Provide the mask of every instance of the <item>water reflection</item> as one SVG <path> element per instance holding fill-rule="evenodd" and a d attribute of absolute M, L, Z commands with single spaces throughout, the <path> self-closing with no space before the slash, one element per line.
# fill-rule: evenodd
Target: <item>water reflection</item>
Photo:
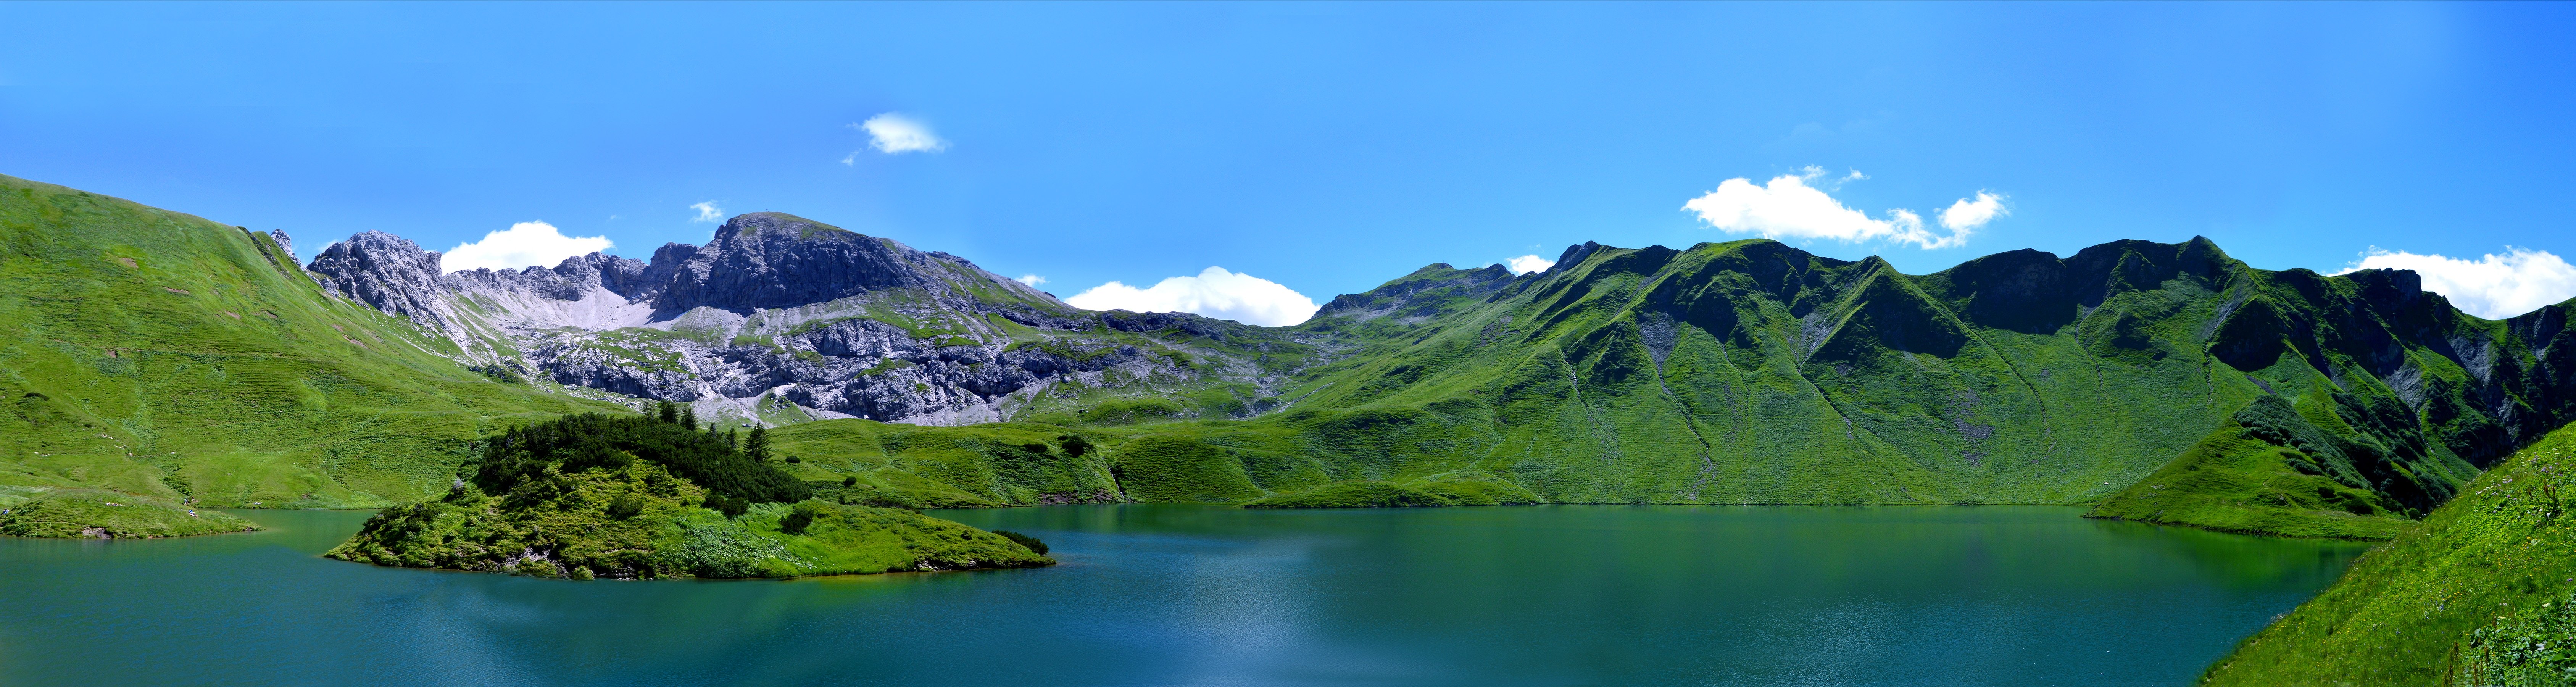
<path fill-rule="evenodd" d="M 2362 546 L 2264 539 L 2078 518 L 2073 508 L 1556 507 L 1290 512 L 1183 506 L 1076 506 L 939 513 L 972 524 L 1042 536 L 1064 563 L 1054 569 L 824 578 L 781 582 L 567 582 L 377 568 L 317 559 L 366 513 L 248 511 L 270 532 L 164 541 L 1 541 L 0 683 L 387 684 L 939 684 L 1023 681 L 1068 684 L 1722 683 L 1726 684 L 2181 684 L 2240 637 L 2329 582 Z"/>

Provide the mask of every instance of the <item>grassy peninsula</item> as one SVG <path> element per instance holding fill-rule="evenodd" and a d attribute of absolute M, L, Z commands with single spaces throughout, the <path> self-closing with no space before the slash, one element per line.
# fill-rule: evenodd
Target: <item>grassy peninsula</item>
<path fill-rule="evenodd" d="M 906 510 L 840 503 L 814 498 L 814 487 L 777 468 L 766 452 L 764 432 L 738 446 L 735 437 L 685 425 L 665 413 L 663 417 L 578 415 L 513 430 L 486 441 L 470 473 L 440 499 L 385 510 L 369 520 L 351 540 L 325 554 L 336 559 L 392 566 L 502 572 L 542 577 L 643 579 L 679 577 L 732 578 L 1045 566 L 1054 561 L 1009 538 Z"/>
<path fill-rule="evenodd" d="M 245 519 L 217 511 L 201 510 L 180 502 L 97 489 L 41 489 L 0 487 L 0 535 L 60 538 L 155 538 L 251 531 L 261 528 Z"/>

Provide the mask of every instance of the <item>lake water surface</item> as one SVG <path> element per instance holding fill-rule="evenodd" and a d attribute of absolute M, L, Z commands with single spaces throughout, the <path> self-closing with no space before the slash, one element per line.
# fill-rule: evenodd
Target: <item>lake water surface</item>
<path fill-rule="evenodd" d="M 1132 505 L 939 511 L 941 517 L 1041 536 L 1064 564 L 1050 569 L 747 581 L 577 582 L 382 568 L 316 557 L 356 529 L 366 512 L 237 511 L 272 531 L 171 540 L 73 541 L 0 538 L 0 684 L 877 685 L 1078 684 L 1156 685 L 1375 684 L 2184 685 L 2235 642 L 2328 584 L 2362 548 L 2356 544 L 2255 538 L 2078 518 L 2079 509 L 2050 507 L 1551 507 L 1266 512 L 1218 507 Z"/>

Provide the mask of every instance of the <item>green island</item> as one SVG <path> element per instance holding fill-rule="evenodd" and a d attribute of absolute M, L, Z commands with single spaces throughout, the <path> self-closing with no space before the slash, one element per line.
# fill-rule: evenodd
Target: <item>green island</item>
<path fill-rule="evenodd" d="M 349 541 L 325 554 L 332 558 L 391 566 L 503 572 L 539 577 L 642 579 L 681 577 L 734 578 L 1051 566 L 1055 562 L 1012 538 L 900 509 L 854 505 L 812 498 L 813 488 L 770 466 L 759 432 L 741 448 L 709 426 L 701 432 L 665 405 L 662 418 L 584 414 L 519 428 L 486 442 L 472 474 L 440 499 L 383 510 Z"/>

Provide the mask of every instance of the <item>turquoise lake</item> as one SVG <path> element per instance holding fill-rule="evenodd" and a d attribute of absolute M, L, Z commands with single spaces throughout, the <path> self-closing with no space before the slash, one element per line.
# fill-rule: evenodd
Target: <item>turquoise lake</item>
<path fill-rule="evenodd" d="M 1311 511 L 1131 504 L 933 512 L 979 527 L 1017 530 L 1044 538 L 1063 565 L 1045 569 L 756 581 L 574 582 L 372 567 L 317 557 L 360 525 L 367 512 L 234 511 L 272 528 L 261 533 L 166 540 L 0 540 L 0 684 L 441 685 L 1326 685 L 1553 684 L 1830 685 L 2185 685 L 2234 643 L 2329 584 L 2364 547 L 2349 543 L 2267 539 L 2081 518 L 2065 507 L 1550 507 Z"/>

